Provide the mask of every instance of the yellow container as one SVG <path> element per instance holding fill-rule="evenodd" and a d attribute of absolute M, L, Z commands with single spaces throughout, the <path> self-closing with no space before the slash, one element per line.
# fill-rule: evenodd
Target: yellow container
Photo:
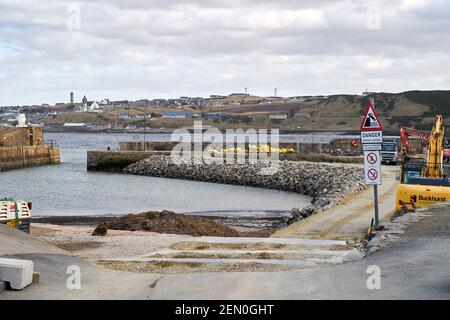
<path fill-rule="evenodd" d="M 442 186 L 432 186 L 420 185 L 404 184 L 400 184 L 397 189 L 396 198 L 396 210 L 400 212 L 403 202 L 409 207 L 407 208 L 412 208 L 412 203 L 414 202 L 416 207 L 424 207 L 439 203 L 450 201 L 450 187 Z"/>

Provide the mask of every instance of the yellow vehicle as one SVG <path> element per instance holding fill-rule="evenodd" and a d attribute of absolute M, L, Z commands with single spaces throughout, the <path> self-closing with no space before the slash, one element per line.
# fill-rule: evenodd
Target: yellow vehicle
<path fill-rule="evenodd" d="M 403 206 L 410 208 L 429 206 L 436 203 L 450 201 L 450 181 L 448 177 L 448 167 L 444 167 L 444 130 L 442 116 L 438 115 L 436 118 L 436 123 L 429 138 L 427 157 L 426 160 L 418 159 L 412 159 L 405 155 L 401 170 L 401 183 L 397 189 L 396 198 L 396 210 L 400 211 Z"/>

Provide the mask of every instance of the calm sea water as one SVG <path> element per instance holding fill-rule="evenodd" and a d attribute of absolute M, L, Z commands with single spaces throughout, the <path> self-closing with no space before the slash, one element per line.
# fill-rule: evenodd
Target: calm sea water
<path fill-rule="evenodd" d="M 55 140 L 61 147 L 62 164 L 58 165 L 36 167 L 0 173 L 0 197 L 12 197 L 33 202 L 33 212 L 34 216 L 73 215 L 101 215 L 135 213 L 151 210 L 170 210 L 181 213 L 197 213 L 251 215 L 274 215 L 281 214 L 295 207 L 300 208 L 306 206 L 310 201 L 309 197 L 293 193 L 246 187 L 129 175 L 109 173 L 86 172 L 86 150 L 109 147 L 116 148 L 119 141 L 129 141 L 135 139 L 142 139 L 143 135 L 125 134 L 54 133 L 46 133 L 46 140 Z M 280 137 L 281 141 L 297 142 L 308 141 L 313 138 L 307 135 L 288 135 Z M 149 141 L 170 141 L 170 134 L 147 134 L 145 138 Z M 315 141 L 332 139 L 335 135 L 323 135 L 323 139 L 316 135 Z"/>

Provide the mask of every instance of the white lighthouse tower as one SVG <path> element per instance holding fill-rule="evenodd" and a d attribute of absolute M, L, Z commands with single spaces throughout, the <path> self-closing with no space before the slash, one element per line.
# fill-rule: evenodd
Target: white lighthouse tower
<path fill-rule="evenodd" d="M 21 113 L 19 113 L 17 118 L 18 124 L 17 126 L 20 127 L 26 127 L 26 118 L 25 114 Z"/>

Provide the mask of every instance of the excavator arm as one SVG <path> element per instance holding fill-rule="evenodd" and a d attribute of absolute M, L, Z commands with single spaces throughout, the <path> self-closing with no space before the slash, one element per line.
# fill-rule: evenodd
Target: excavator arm
<path fill-rule="evenodd" d="M 409 153 L 409 137 L 418 137 L 429 141 L 430 137 L 430 133 L 429 132 L 403 127 L 401 127 L 400 132 L 402 147 L 402 151 L 405 155 Z"/>
<path fill-rule="evenodd" d="M 423 173 L 423 176 L 431 178 L 441 178 L 443 175 L 443 167 L 444 145 L 444 129 L 443 124 L 442 115 L 436 115 L 436 123 L 431 133 L 429 140 L 428 148 L 427 161 L 426 166 Z"/>

